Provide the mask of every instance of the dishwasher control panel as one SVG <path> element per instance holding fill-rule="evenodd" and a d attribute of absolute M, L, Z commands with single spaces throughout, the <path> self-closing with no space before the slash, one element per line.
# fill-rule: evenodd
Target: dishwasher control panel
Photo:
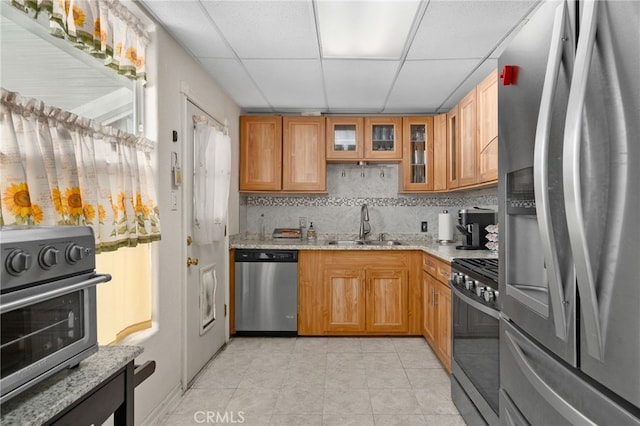
<path fill-rule="evenodd" d="M 242 249 L 238 249 L 235 253 L 235 262 L 242 262 L 297 262 L 298 258 L 298 252 L 295 250 L 264 250 Z"/>

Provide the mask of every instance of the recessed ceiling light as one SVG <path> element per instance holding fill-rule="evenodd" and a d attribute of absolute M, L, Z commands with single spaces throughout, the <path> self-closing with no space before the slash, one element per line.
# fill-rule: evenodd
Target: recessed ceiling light
<path fill-rule="evenodd" d="M 418 1 L 402 0 L 397 1 L 327 0 L 317 0 L 318 26 L 323 58 L 352 58 L 399 59 L 403 51 L 407 37 L 412 26 L 419 3 Z"/>

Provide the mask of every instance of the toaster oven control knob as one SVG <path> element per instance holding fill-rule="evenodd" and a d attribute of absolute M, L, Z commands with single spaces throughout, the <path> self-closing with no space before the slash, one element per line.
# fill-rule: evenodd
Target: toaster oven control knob
<path fill-rule="evenodd" d="M 17 249 L 10 252 L 6 259 L 6 268 L 9 273 L 13 275 L 18 275 L 28 270 L 31 266 L 32 261 L 31 256 L 28 252 L 20 249 Z"/>
<path fill-rule="evenodd" d="M 66 259 L 70 264 L 74 264 L 81 260 L 85 258 L 85 256 L 87 249 L 74 243 L 68 246 L 66 250 Z"/>
<path fill-rule="evenodd" d="M 495 295 L 493 290 L 489 288 L 486 288 L 483 295 L 484 299 L 486 302 L 490 302 L 494 300 L 495 299 Z"/>
<path fill-rule="evenodd" d="M 59 263 L 59 250 L 54 247 L 48 246 L 41 250 L 39 257 L 39 263 L 41 267 L 45 269 L 49 269 Z"/>

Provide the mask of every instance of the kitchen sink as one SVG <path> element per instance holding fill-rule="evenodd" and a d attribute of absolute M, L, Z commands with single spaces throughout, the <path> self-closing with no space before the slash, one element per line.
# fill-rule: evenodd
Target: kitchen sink
<path fill-rule="evenodd" d="M 381 246 L 391 246 L 402 245 L 403 243 L 399 241 L 395 240 L 373 240 L 369 241 L 364 241 L 363 243 L 364 245 Z"/>
<path fill-rule="evenodd" d="M 365 241 L 359 240 L 330 240 L 326 243 L 330 245 L 347 246 L 358 246 L 362 245 L 371 246 L 391 246 L 402 245 L 403 243 L 399 241 L 395 240 L 386 240 L 382 241 L 378 240 L 369 240 Z"/>
<path fill-rule="evenodd" d="M 364 245 L 365 242 L 358 240 L 331 240 L 327 241 L 327 244 L 332 245 L 345 246 Z"/>

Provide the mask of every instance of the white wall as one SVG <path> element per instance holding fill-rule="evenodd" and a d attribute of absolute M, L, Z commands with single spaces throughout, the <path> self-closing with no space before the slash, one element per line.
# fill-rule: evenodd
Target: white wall
<path fill-rule="evenodd" d="M 156 414 L 166 401 L 180 386 L 183 347 L 179 344 L 182 340 L 182 274 L 184 259 L 178 255 L 183 249 L 186 237 L 182 233 L 182 218 L 186 213 L 180 203 L 176 211 L 171 211 L 170 198 L 171 190 L 170 151 L 182 152 L 181 144 L 186 142 L 182 134 L 183 124 L 181 87 L 187 86 L 200 107 L 218 120 L 227 120 L 233 147 L 232 156 L 233 166 L 230 196 L 229 229 L 230 234 L 238 233 L 238 157 L 239 108 L 187 53 L 162 28 L 156 28 L 154 49 L 147 52 L 148 68 L 157 72 L 149 75 L 146 93 L 146 136 L 158 142 L 157 161 L 158 194 L 162 229 L 162 240 L 154 245 L 154 278 L 157 290 L 154 296 L 154 325 L 158 331 L 142 342 L 145 351 L 136 361 L 141 363 L 147 360 L 156 360 L 156 372 L 136 389 L 135 400 L 135 412 L 136 424 L 149 423 L 149 416 Z M 171 137 L 173 129 L 179 132 L 178 143 L 173 143 Z M 177 192 L 178 201 L 182 199 L 180 188 Z"/>

